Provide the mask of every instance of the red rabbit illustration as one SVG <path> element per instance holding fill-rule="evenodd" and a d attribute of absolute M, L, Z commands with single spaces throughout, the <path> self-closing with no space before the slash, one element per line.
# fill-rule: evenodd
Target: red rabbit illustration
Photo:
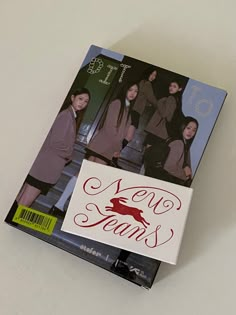
<path fill-rule="evenodd" d="M 144 211 L 137 208 L 128 206 L 121 203 L 120 202 L 126 203 L 127 198 L 123 197 L 119 197 L 117 198 L 113 198 L 109 201 L 114 205 L 112 206 L 106 206 L 106 211 L 111 211 L 124 215 L 130 215 L 137 221 L 143 224 L 144 227 L 147 228 L 146 224 L 147 225 L 151 225 L 142 217 L 141 213 Z"/>

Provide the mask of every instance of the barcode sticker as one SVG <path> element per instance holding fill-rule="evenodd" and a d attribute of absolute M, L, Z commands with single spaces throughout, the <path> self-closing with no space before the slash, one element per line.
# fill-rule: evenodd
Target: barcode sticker
<path fill-rule="evenodd" d="M 13 218 L 13 222 L 14 222 L 32 229 L 46 234 L 51 235 L 54 229 L 55 225 L 57 221 L 57 218 L 39 211 L 31 208 L 26 207 L 22 205 L 19 205 Z"/>

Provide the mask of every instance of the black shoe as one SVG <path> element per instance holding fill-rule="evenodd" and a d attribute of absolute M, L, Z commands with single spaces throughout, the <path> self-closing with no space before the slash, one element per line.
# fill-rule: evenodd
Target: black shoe
<path fill-rule="evenodd" d="M 50 208 L 48 215 L 49 214 L 56 217 L 64 219 L 65 215 L 65 212 L 61 210 L 54 205 Z"/>
<path fill-rule="evenodd" d="M 117 168 L 121 169 L 123 168 L 119 166 L 118 162 L 118 158 L 113 157 L 110 163 L 111 166 Z"/>
<path fill-rule="evenodd" d="M 137 276 L 138 275 L 134 272 L 136 271 L 130 271 L 128 277 L 128 279 L 133 280 L 135 280 Z"/>

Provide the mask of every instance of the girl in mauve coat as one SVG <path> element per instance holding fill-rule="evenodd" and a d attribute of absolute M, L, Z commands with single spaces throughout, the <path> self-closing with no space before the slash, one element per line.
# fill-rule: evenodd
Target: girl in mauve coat
<path fill-rule="evenodd" d="M 131 112 L 134 100 L 135 100 L 138 94 L 138 87 L 137 83 L 128 83 L 127 86 L 122 89 L 117 98 L 110 103 L 102 126 L 95 135 L 90 142 L 87 148 L 87 152 L 89 156 L 88 160 L 103 164 L 110 164 L 115 153 L 120 151 L 128 144 L 129 140 L 126 138 L 128 130 L 132 123 L 131 116 Z"/>
<path fill-rule="evenodd" d="M 30 207 L 39 194 L 46 194 L 53 185 L 55 185 L 59 178 L 64 167 L 71 159 L 77 132 L 85 111 L 90 99 L 90 92 L 85 88 L 81 88 L 74 92 L 71 98 L 71 105 L 59 113 L 56 118 L 33 164 L 22 188 L 16 199 L 18 204 Z"/>
<path fill-rule="evenodd" d="M 192 178 L 191 164 L 190 157 L 190 147 L 196 135 L 198 128 L 198 121 L 194 118 L 189 116 L 185 118 L 183 123 L 181 127 L 181 137 L 170 142 L 169 145 L 170 151 L 166 160 L 163 166 L 156 168 L 152 165 L 149 165 L 146 169 L 145 175 L 149 176 L 170 182 L 187 186 L 190 186 Z M 185 169 L 188 168 L 188 171 Z"/>
<path fill-rule="evenodd" d="M 128 129 L 127 132 L 125 139 L 126 139 L 126 144 L 132 140 L 134 136 L 135 132 L 139 125 L 140 117 L 143 113 L 147 105 L 152 105 L 157 106 L 158 102 L 155 95 L 153 91 L 152 82 L 156 79 L 157 75 L 157 69 L 155 66 L 151 66 L 143 73 L 142 78 L 138 85 L 139 91 L 138 95 L 133 106 L 131 113 L 131 120 L 132 120 L 131 124 Z M 120 152 L 115 152 L 112 160 L 113 164 L 117 167 L 119 167 L 118 163 L 118 159 L 120 156 Z"/>

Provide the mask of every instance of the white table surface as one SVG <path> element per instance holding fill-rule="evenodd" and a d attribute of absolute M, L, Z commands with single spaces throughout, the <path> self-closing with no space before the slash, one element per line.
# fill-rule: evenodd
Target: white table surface
<path fill-rule="evenodd" d="M 236 117 L 236 26 L 235 22 L 236 2 L 232 0 L 218 1 L 205 0 L 192 1 L 182 0 L 162 1 L 100 0 L 72 1 L 48 0 L 32 1 L 28 0 L 14 1 L 2 0 L 0 6 L 0 80 L 1 93 L 0 114 L 0 188 L 0 315 L 77 314 L 162 314 L 201 315 L 236 314 L 236 245 L 236 208 L 234 200 L 236 167 L 235 121 Z M 91 43 L 135 57 L 224 89 L 229 93 L 194 181 L 194 196 L 177 267 L 162 263 L 156 282 L 150 291 L 146 291 L 124 280 L 78 258 L 17 230 L 2 222 L 43 140 L 48 129 L 74 78 L 88 48 Z"/>

